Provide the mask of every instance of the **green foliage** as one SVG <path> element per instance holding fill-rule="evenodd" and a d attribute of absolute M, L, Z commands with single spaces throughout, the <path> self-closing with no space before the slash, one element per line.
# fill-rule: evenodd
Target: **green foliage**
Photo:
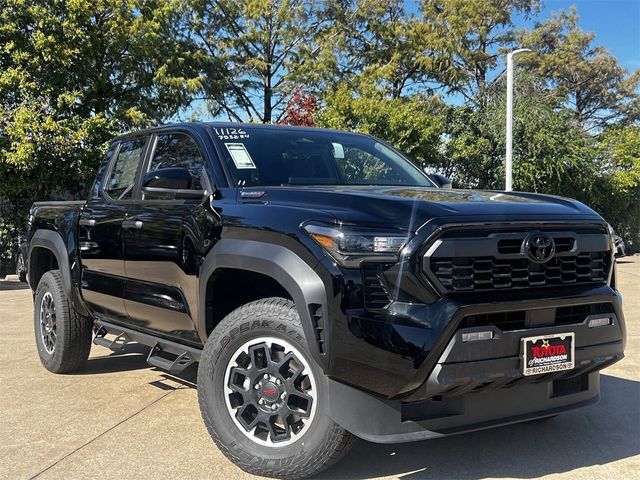
<path fill-rule="evenodd" d="M 447 73 L 445 79 L 448 91 L 461 93 L 468 103 L 484 106 L 485 95 L 492 71 L 498 64 L 499 56 L 506 48 L 514 45 L 513 16 L 520 15 L 527 17 L 539 11 L 539 0 L 422 0 L 422 8 L 424 31 L 431 45 L 442 59 Z"/>
<path fill-rule="evenodd" d="M 640 251 L 640 126 L 628 126 L 626 127 L 612 127 L 601 134 L 597 152 L 600 170 L 600 175 L 595 177 L 595 191 L 597 195 L 595 201 L 595 206 L 602 215 L 611 223 L 619 234 L 629 242 L 632 251 Z"/>
<path fill-rule="evenodd" d="M 330 21 L 316 35 L 317 53 L 308 63 L 305 73 L 308 79 L 316 84 L 320 92 L 332 90 L 345 83 L 356 89 L 366 85 L 370 88 L 382 89 L 390 96 L 396 98 L 420 89 L 430 89 L 435 81 L 442 80 L 446 74 L 446 66 L 430 46 L 431 38 L 426 30 L 426 25 L 423 19 L 408 13 L 403 0 L 329 0 L 324 2 L 322 15 Z"/>
<path fill-rule="evenodd" d="M 407 153 L 419 166 L 427 166 L 453 178 L 459 187 L 503 188 L 505 93 L 502 55 L 515 46 L 528 46 L 536 52 L 518 57 L 514 114 L 514 188 L 582 199 L 605 216 L 635 250 L 640 250 L 640 126 L 640 72 L 627 72 L 607 50 L 597 45 L 593 34 L 580 30 L 576 11 L 561 12 L 527 30 L 514 31 L 513 18 L 535 16 L 540 10 L 540 0 L 419 0 L 412 9 L 405 0 L 67 0 L 4 0 L 0 15 L 0 258 L 23 224 L 32 200 L 80 196 L 91 180 L 109 139 L 124 131 L 167 121 L 191 106 L 193 100 L 203 100 L 212 115 L 237 120 L 300 123 L 359 131 L 385 139 Z M 381 175 L 372 159 L 353 157 L 344 167 Z M 294 92 L 306 91 L 304 99 Z"/>
<path fill-rule="evenodd" d="M 579 18 L 575 6 L 568 11 L 557 12 L 549 19 L 537 25 L 533 30 L 521 32 L 520 37 L 523 45 L 532 49 L 535 53 L 528 55 L 527 60 L 540 77 L 546 79 L 549 88 L 562 99 L 563 105 L 573 111 L 575 119 L 585 128 L 602 129 L 614 122 L 630 123 L 640 119 L 640 101 L 637 94 L 640 87 L 640 71 L 631 74 L 624 68 L 619 65 L 617 59 L 603 47 L 594 45 L 595 34 L 583 31 L 578 25 Z"/>
<path fill-rule="evenodd" d="M 75 197 L 90 183 L 109 139 L 123 131 L 161 122 L 189 103 L 193 93 L 200 85 L 197 58 L 193 57 L 191 43 L 177 34 L 176 28 L 185 12 L 180 1 L 172 0 L 6 0 L 0 12 L 0 179 L 0 199 L 3 203 L 2 224 L 13 231 L 23 228 L 30 203 L 34 200 Z"/>
<path fill-rule="evenodd" d="M 549 96 L 533 75 L 518 75 L 514 116 L 514 154 L 514 189 L 519 190 L 586 198 L 598 169 L 594 161 L 595 140 L 575 125 L 569 112 L 555 108 L 554 98 Z M 487 96 L 485 109 L 474 109 L 468 106 L 452 108 L 448 116 L 447 131 L 449 135 L 445 148 L 444 163 L 441 169 L 453 177 L 463 186 L 498 189 L 504 188 L 505 116 L 505 102 L 504 85 L 498 83 Z"/>
<path fill-rule="evenodd" d="M 438 97 L 429 98 L 419 95 L 403 98 L 389 98 L 381 90 L 366 90 L 362 93 L 354 92 L 346 85 L 342 85 L 335 91 L 328 94 L 325 100 L 326 105 L 317 118 L 317 125 L 330 128 L 357 131 L 385 139 L 404 152 L 419 165 L 433 164 L 439 153 L 440 136 L 444 133 L 442 118 L 443 104 Z"/>
<path fill-rule="evenodd" d="M 303 0 L 190 0 L 193 18 L 188 25 L 192 36 L 196 39 L 203 58 L 203 68 L 207 77 L 203 85 L 203 95 L 213 116 L 224 115 L 235 121 L 255 121 L 263 123 L 277 122 L 281 120 L 288 96 L 292 93 L 296 85 L 293 80 L 311 54 L 310 42 L 322 22 L 316 18 L 316 3 Z"/>

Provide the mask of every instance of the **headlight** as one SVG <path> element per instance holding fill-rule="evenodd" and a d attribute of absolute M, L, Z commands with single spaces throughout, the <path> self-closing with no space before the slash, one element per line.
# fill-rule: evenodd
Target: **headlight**
<path fill-rule="evenodd" d="M 409 233 L 401 230 L 389 231 L 383 231 L 379 229 L 354 227 L 343 227 L 322 225 L 310 223 L 303 227 L 313 240 L 328 251 L 338 262 L 347 267 L 357 267 L 364 260 L 397 260 L 399 252 L 409 239 Z"/>

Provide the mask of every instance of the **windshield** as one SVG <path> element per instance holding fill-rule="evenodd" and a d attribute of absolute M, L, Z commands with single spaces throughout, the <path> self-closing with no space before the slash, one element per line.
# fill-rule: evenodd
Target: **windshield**
<path fill-rule="evenodd" d="M 417 167 L 396 151 L 372 138 L 360 135 L 320 130 L 315 131 L 291 128 L 241 127 L 214 127 L 213 131 L 220 143 L 225 162 L 234 179 L 235 185 L 241 187 L 264 186 L 311 185 L 364 185 L 417 186 L 431 187 L 435 186 Z"/>

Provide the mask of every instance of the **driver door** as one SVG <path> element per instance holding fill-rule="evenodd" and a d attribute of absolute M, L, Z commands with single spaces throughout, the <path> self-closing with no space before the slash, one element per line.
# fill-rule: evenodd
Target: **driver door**
<path fill-rule="evenodd" d="M 202 150 L 195 139 L 185 132 L 163 132 L 153 136 L 149 158 L 140 177 L 161 169 L 180 167 L 188 170 L 192 174 L 191 188 L 197 194 L 180 198 L 176 192 L 172 195 L 170 191 L 152 192 L 141 190 L 138 200 L 131 206 L 124 230 L 125 268 L 127 276 L 125 291 L 125 306 L 130 319 L 135 328 L 158 335 L 197 345 L 200 341 L 196 329 L 198 291 L 196 254 L 201 238 L 199 223 L 203 211 L 202 195 L 198 196 L 197 191 L 204 193 L 203 183 L 204 161 Z"/>

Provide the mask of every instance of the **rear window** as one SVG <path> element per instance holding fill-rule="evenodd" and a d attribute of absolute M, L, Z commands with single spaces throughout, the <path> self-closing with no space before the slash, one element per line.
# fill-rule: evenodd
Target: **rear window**
<path fill-rule="evenodd" d="M 289 128 L 253 128 L 244 126 L 235 128 L 214 128 L 214 132 L 221 145 L 224 158 L 237 186 L 242 187 L 263 186 L 310 185 L 397 185 L 434 187 L 433 183 L 414 165 L 397 151 L 372 138 L 360 135 L 338 132 Z"/>

